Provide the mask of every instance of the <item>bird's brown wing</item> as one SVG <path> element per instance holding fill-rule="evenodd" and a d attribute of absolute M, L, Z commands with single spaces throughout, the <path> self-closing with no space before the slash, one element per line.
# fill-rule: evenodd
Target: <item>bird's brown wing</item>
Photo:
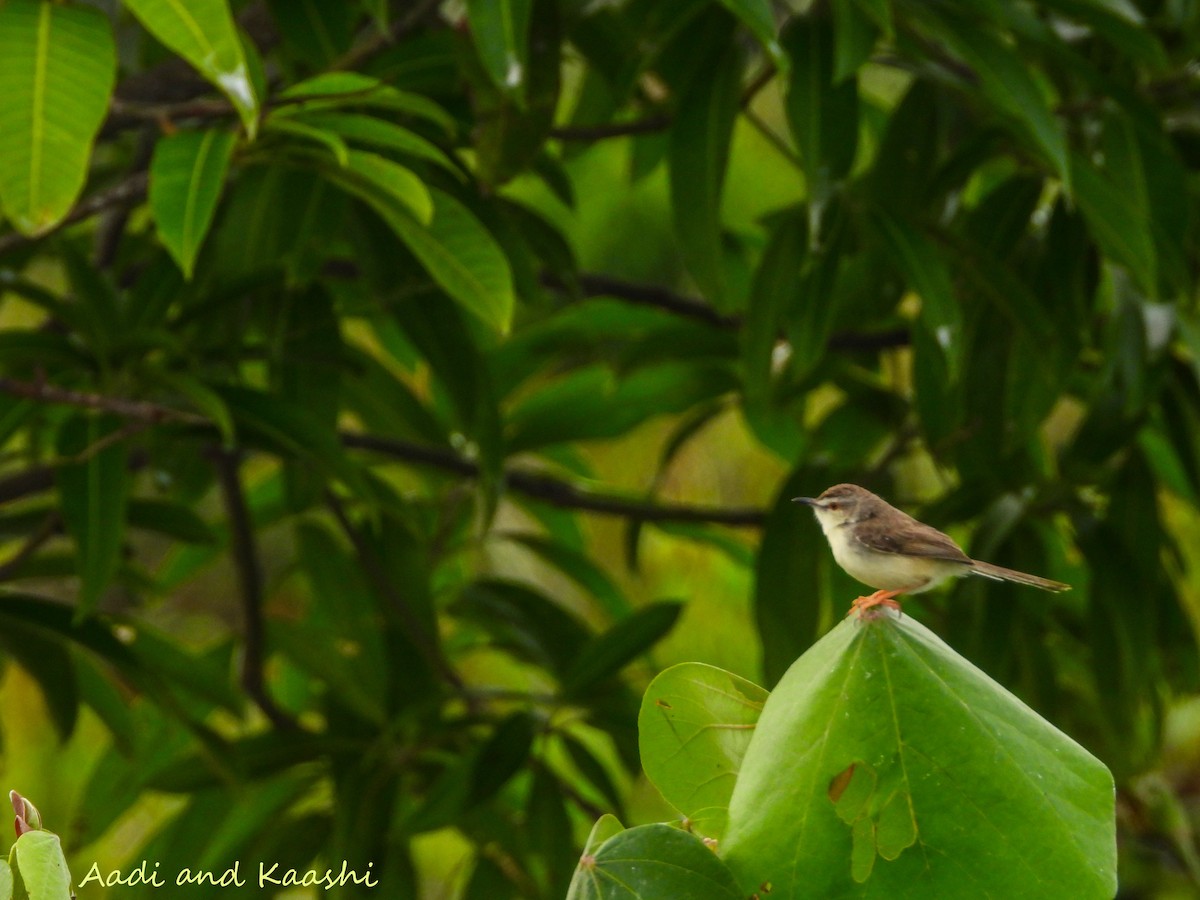
<path fill-rule="evenodd" d="M 861 544 L 878 552 L 945 560 L 970 564 L 971 560 L 951 538 L 934 528 L 909 517 L 909 521 L 897 526 L 889 526 L 873 520 L 859 522 L 853 532 Z"/>

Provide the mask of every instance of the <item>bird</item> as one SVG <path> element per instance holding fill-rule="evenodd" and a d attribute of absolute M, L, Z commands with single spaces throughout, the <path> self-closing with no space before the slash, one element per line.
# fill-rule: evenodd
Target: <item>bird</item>
<path fill-rule="evenodd" d="M 836 562 L 853 578 L 876 589 L 875 593 L 855 599 L 850 611 L 862 619 L 878 615 L 882 608 L 901 609 L 897 597 L 927 591 L 954 577 L 973 575 L 1022 584 L 1053 592 L 1069 591 L 1071 585 L 971 558 L 947 535 L 901 511 L 870 491 L 855 484 L 844 483 L 832 486 L 815 498 L 797 497 L 793 501 L 810 506 L 828 541 Z"/>

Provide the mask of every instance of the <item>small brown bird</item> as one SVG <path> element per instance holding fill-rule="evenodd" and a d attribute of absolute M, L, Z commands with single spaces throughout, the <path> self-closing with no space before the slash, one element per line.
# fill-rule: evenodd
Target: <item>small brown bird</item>
<path fill-rule="evenodd" d="M 852 484 L 840 484 L 829 488 L 816 498 L 798 497 L 793 500 L 811 506 L 828 540 L 836 562 L 853 578 L 877 590 L 873 594 L 855 599 L 851 610 L 861 617 L 873 607 L 884 606 L 899 610 L 898 595 L 925 592 L 952 577 L 971 574 L 1023 584 L 1054 592 L 1069 590 L 1070 585 L 970 558 L 945 534 L 918 521 L 862 487 Z"/>

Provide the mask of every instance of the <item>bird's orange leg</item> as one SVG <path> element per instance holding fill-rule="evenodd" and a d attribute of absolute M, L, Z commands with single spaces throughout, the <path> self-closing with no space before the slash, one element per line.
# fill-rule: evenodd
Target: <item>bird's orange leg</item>
<path fill-rule="evenodd" d="M 896 590 L 880 590 L 868 596 L 860 596 L 854 600 L 847 615 L 854 614 L 860 621 L 874 618 L 882 614 L 881 607 L 895 609 L 897 613 L 901 611 L 901 605 L 895 598 L 901 595 L 904 591 Z"/>

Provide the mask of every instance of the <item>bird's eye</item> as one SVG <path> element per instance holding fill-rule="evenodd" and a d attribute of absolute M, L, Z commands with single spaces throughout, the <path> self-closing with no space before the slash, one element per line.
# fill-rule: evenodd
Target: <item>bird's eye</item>
<path fill-rule="evenodd" d="M 839 510 L 840 504 L 835 501 L 828 504 L 827 508 L 831 510 Z"/>

